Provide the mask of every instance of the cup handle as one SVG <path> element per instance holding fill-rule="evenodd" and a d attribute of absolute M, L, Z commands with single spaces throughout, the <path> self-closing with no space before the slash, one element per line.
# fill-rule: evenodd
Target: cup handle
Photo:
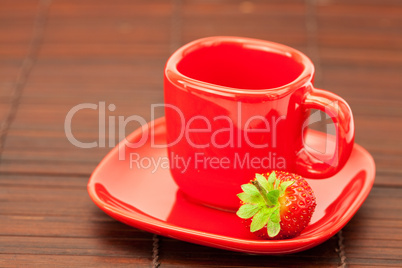
<path fill-rule="evenodd" d="M 303 141 L 303 146 L 296 156 L 296 172 L 302 176 L 316 179 L 329 177 L 335 174 L 344 166 L 350 155 L 353 148 L 355 131 L 354 133 L 354 122 L 352 112 L 346 101 L 331 92 L 321 89 L 315 89 L 313 88 L 305 97 L 301 107 L 303 109 L 303 113 L 307 113 L 311 109 L 315 109 L 320 110 L 328 114 L 334 123 L 336 131 L 335 146 L 335 153 L 324 160 L 319 158 L 307 149 Z M 302 133 L 305 133 L 307 125 L 303 125 Z"/>

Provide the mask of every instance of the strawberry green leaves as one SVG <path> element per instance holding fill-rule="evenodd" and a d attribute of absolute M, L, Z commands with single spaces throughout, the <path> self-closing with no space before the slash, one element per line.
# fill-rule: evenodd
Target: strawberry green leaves
<path fill-rule="evenodd" d="M 281 188 L 281 192 L 285 192 L 287 188 L 288 187 L 294 183 L 293 181 L 284 181 L 286 182 L 282 182 L 280 186 Z"/>
<path fill-rule="evenodd" d="M 242 205 L 237 212 L 236 215 L 243 219 L 247 219 L 252 217 L 262 208 L 256 205 L 248 204 L 244 204 L 246 205 Z"/>
<path fill-rule="evenodd" d="M 275 223 L 279 223 L 280 221 L 280 209 L 278 208 L 276 208 L 272 213 L 270 216 L 270 220 Z"/>
<path fill-rule="evenodd" d="M 243 192 L 237 195 L 244 204 L 240 207 L 236 214 L 243 219 L 247 219 L 252 218 L 250 229 L 251 232 L 255 232 L 267 226 L 267 232 L 270 237 L 275 237 L 280 231 L 280 207 L 279 198 L 284 194 L 286 190 L 294 181 L 286 181 L 282 182 L 276 178 L 274 170 L 268 177 L 268 180 L 264 175 L 256 174 L 255 179 L 249 183 L 241 186 Z"/>
<path fill-rule="evenodd" d="M 259 193 L 256 187 L 252 184 L 245 184 L 241 186 L 241 187 L 245 194 L 246 193 L 250 195 L 254 195 Z"/>
<path fill-rule="evenodd" d="M 259 204 L 264 201 L 263 200 L 262 196 L 258 194 L 256 195 L 251 195 L 247 193 L 244 192 L 237 195 L 240 199 L 240 200 L 246 204 Z"/>
<path fill-rule="evenodd" d="M 271 203 L 272 205 L 276 205 L 278 203 L 278 199 L 280 194 L 280 191 L 276 189 L 277 190 L 272 190 L 267 194 L 267 198 Z"/>
<path fill-rule="evenodd" d="M 275 172 L 273 172 L 269 175 L 268 180 L 268 184 L 272 186 L 273 186 L 276 179 L 276 175 Z M 272 190 L 272 189 L 273 188 L 269 189 Z"/>
<path fill-rule="evenodd" d="M 250 231 L 253 232 L 257 231 L 261 229 L 266 225 L 267 225 L 270 215 L 270 209 L 269 209 L 265 207 L 263 208 L 261 208 L 255 215 L 252 220 L 252 222 L 250 226 Z"/>
<path fill-rule="evenodd" d="M 263 198 L 256 187 L 254 185 L 250 184 L 245 184 L 241 186 L 241 187 L 244 192 L 239 194 L 238 195 L 238 196 L 241 200 L 243 202 L 246 204 L 260 204 L 263 202 Z"/>
<path fill-rule="evenodd" d="M 269 188 L 269 185 L 267 180 L 264 176 L 260 174 L 256 174 L 256 181 L 258 181 L 258 182 L 263 189 L 268 192 L 268 191 L 273 190 Z"/>
<path fill-rule="evenodd" d="M 278 223 L 274 223 L 276 222 L 269 221 L 267 224 L 267 228 L 268 236 L 271 237 L 275 237 L 280 231 L 280 224 Z"/>

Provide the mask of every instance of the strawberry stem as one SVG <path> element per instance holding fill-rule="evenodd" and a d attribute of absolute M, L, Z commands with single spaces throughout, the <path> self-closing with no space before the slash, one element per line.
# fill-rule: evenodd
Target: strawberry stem
<path fill-rule="evenodd" d="M 251 182 L 257 189 L 264 200 L 266 204 L 268 207 L 272 205 L 272 204 L 267 198 L 267 193 L 266 191 L 257 180 L 255 180 Z"/>

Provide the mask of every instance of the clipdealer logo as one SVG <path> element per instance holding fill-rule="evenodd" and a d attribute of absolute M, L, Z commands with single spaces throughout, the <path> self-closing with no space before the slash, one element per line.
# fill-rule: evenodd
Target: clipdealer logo
<path fill-rule="evenodd" d="M 199 153 L 184 157 L 179 155 L 170 155 L 170 162 L 168 156 L 156 158 L 142 156 L 137 152 L 130 151 L 127 155 L 127 148 L 137 149 L 148 143 L 151 148 L 165 148 L 175 145 L 184 139 L 187 144 L 196 149 L 201 149 L 211 147 L 219 149 L 230 148 L 240 148 L 244 145 L 257 149 L 276 148 L 278 135 L 277 127 L 287 117 L 281 116 L 268 118 L 260 115 L 252 116 L 243 122 L 233 122 L 229 116 L 217 115 L 212 122 L 206 117 L 199 115 L 186 120 L 182 112 L 178 107 L 168 104 L 151 104 L 151 120 L 154 120 L 157 109 L 171 109 L 175 111 L 180 119 L 180 133 L 176 139 L 168 144 L 159 144 L 155 142 L 153 124 L 148 125 L 147 120 L 143 117 L 138 115 L 122 116 L 111 115 L 110 113 L 115 112 L 117 107 L 113 104 L 106 105 L 104 101 L 97 103 L 82 103 L 72 107 L 66 115 L 64 125 L 66 137 L 72 145 L 82 149 L 116 147 L 116 136 L 123 146 L 119 146 L 119 160 L 125 160 L 128 156 L 130 168 L 149 169 L 156 173 L 158 168 L 176 168 L 183 172 L 187 171 L 191 162 L 197 168 L 217 168 L 221 169 L 238 168 L 245 168 L 282 169 L 286 168 L 286 159 L 275 152 L 268 152 L 264 157 L 255 157 L 249 154 L 235 154 L 232 158 L 211 156 Z M 73 117 L 85 109 L 97 111 L 98 131 L 98 139 L 90 142 L 80 141 L 73 133 Z M 135 142 L 131 142 L 126 139 L 126 128 L 129 123 L 136 123 L 140 125 L 141 136 Z M 321 113 L 317 110 L 302 124 L 302 137 L 305 128 L 321 120 Z M 264 135 L 264 133 L 270 136 L 269 142 L 258 144 L 249 139 L 249 134 L 259 134 Z M 329 151 L 336 151 L 333 144 L 327 139 L 324 151 L 319 151 L 305 144 L 303 139 L 304 146 L 324 156 Z M 206 134 L 210 136 L 208 142 L 203 143 L 193 140 L 194 133 Z M 227 122 L 228 127 L 212 131 L 214 122 Z M 229 138 L 223 142 L 216 137 L 224 132 Z M 329 124 L 326 130 L 327 134 L 334 131 L 334 125 Z M 205 128 L 195 128 L 194 123 L 203 122 Z M 258 121 L 264 128 L 252 128 L 253 124 Z M 241 103 L 238 102 L 237 113 L 241 116 Z M 241 126 L 241 129 L 234 126 Z"/>

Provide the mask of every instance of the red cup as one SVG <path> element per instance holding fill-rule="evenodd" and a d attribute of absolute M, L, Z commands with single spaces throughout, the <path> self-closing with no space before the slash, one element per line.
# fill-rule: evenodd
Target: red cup
<path fill-rule="evenodd" d="M 308 57 L 296 50 L 284 45 L 260 40 L 236 37 L 210 37 L 191 42 L 177 50 L 168 60 L 164 71 L 165 110 L 169 161 L 172 175 L 182 192 L 193 200 L 209 206 L 232 210 L 238 208 L 239 200 L 236 195 L 242 190 L 239 186 L 254 178 L 255 174 L 276 170 L 284 170 L 299 174 L 305 177 L 321 179 L 334 175 L 344 166 L 352 150 L 354 139 L 354 125 L 352 113 L 348 104 L 340 97 L 330 92 L 313 87 L 314 66 Z M 335 147 L 331 155 L 314 152 L 303 143 L 311 108 L 326 112 L 334 123 L 337 135 L 333 139 Z"/>

